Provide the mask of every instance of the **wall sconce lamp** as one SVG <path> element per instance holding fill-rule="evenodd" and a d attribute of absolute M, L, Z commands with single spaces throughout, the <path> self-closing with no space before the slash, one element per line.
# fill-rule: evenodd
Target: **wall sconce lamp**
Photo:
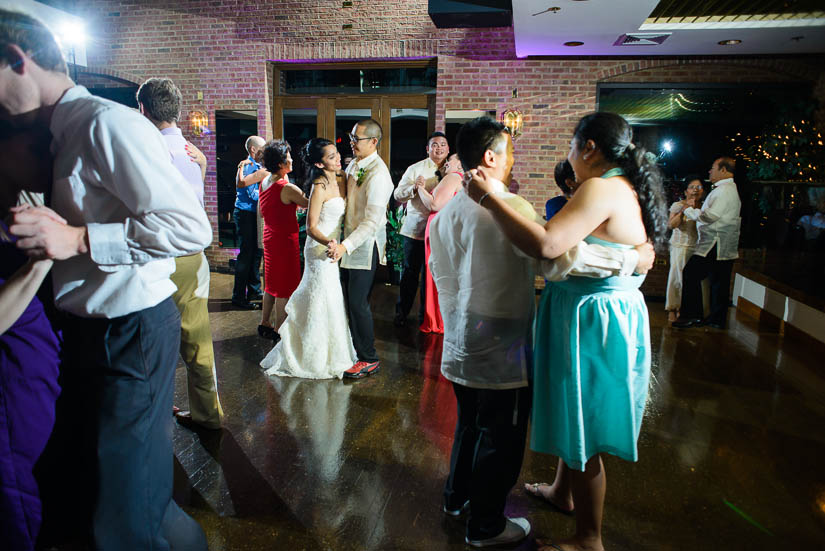
<path fill-rule="evenodd" d="M 503 125 L 507 127 L 514 141 L 520 134 L 521 136 L 524 120 L 524 116 L 520 110 L 508 108 L 501 115 L 500 120 Z"/>
<path fill-rule="evenodd" d="M 195 136 L 200 136 L 210 134 L 208 117 L 203 111 L 194 111 L 190 113 L 190 121 L 192 132 Z"/>

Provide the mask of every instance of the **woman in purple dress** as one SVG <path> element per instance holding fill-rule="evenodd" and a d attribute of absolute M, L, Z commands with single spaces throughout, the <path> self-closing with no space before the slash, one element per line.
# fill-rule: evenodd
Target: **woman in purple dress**
<path fill-rule="evenodd" d="M 0 221 L 0 532 L 8 549 L 33 550 L 40 528 L 42 514 L 39 489 L 33 473 L 34 466 L 45 447 L 55 422 L 55 404 L 58 396 L 59 336 L 48 319 L 42 302 L 35 296 L 53 261 L 26 259 L 9 237 L 8 227 Z"/>

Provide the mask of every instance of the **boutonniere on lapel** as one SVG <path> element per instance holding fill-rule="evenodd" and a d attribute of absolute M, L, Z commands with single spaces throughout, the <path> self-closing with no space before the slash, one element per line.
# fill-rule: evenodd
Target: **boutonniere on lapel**
<path fill-rule="evenodd" d="M 365 178 L 366 173 L 366 169 L 364 168 L 359 168 L 356 174 L 356 184 L 359 188 L 361 186 Z"/>

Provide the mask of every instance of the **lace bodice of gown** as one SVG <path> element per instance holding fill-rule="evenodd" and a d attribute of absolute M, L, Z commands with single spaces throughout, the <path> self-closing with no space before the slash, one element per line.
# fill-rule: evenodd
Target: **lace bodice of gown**
<path fill-rule="evenodd" d="M 345 211 L 346 202 L 341 196 L 327 200 L 323 205 L 319 217 L 318 230 L 331 239 L 339 240 L 340 238 L 342 224 Z M 326 248 L 326 244 L 320 244 L 308 235 L 305 246 L 305 253 L 310 251 L 314 253 L 313 256 L 317 256 L 321 251 L 325 259 Z M 320 246 L 321 250 L 317 250 Z"/>
<path fill-rule="evenodd" d="M 319 219 L 319 230 L 330 238 L 337 240 L 340 236 L 341 229 L 346 205 L 345 200 L 341 197 L 337 197 L 328 200 L 323 204 Z"/>

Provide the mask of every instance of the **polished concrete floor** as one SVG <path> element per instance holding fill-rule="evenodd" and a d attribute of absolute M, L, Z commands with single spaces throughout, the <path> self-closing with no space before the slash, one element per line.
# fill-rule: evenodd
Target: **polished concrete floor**
<path fill-rule="evenodd" d="M 439 374 L 440 340 L 418 334 L 415 328 L 397 329 L 391 322 L 397 288 L 377 283 L 373 297 L 377 344 L 382 361 L 380 374 L 352 383 L 265 377 L 257 364 L 271 346 L 255 334 L 260 312 L 237 311 L 230 305 L 231 275 L 213 273 L 210 306 L 220 391 L 226 415 L 223 431 L 199 434 L 177 425 L 174 431 L 176 459 L 176 499 L 203 525 L 212 550 L 464 550 L 462 524 L 445 519 L 440 510 L 441 489 L 447 473 L 455 416 L 452 388 Z M 731 313 L 730 330 L 695 329 L 678 331 L 668 327 L 661 303 L 651 302 L 653 375 L 649 405 L 639 444 L 640 462 L 633 464 L 606 455 L 607 493 L 604 526 L 605 547 L 610 551 L 641 550 L 825 550 L 825 362 L 803 346 L 786 343 L 778 335 L 760 332 L 754 322 Z M 534 537 L 553 539 L 570 533 L 575 522 L 550 510 L 521 491 L 521 483 L 553 479 L 556 458 L 527 451 L 519 485 L 511 494 L 507 514 L 527 517 L 534 527 L 530 539 L 517 549 L 535 549 Z M 185 407 L 185 370 L 180 366 L 177 373 L 177 404 Z"/>

